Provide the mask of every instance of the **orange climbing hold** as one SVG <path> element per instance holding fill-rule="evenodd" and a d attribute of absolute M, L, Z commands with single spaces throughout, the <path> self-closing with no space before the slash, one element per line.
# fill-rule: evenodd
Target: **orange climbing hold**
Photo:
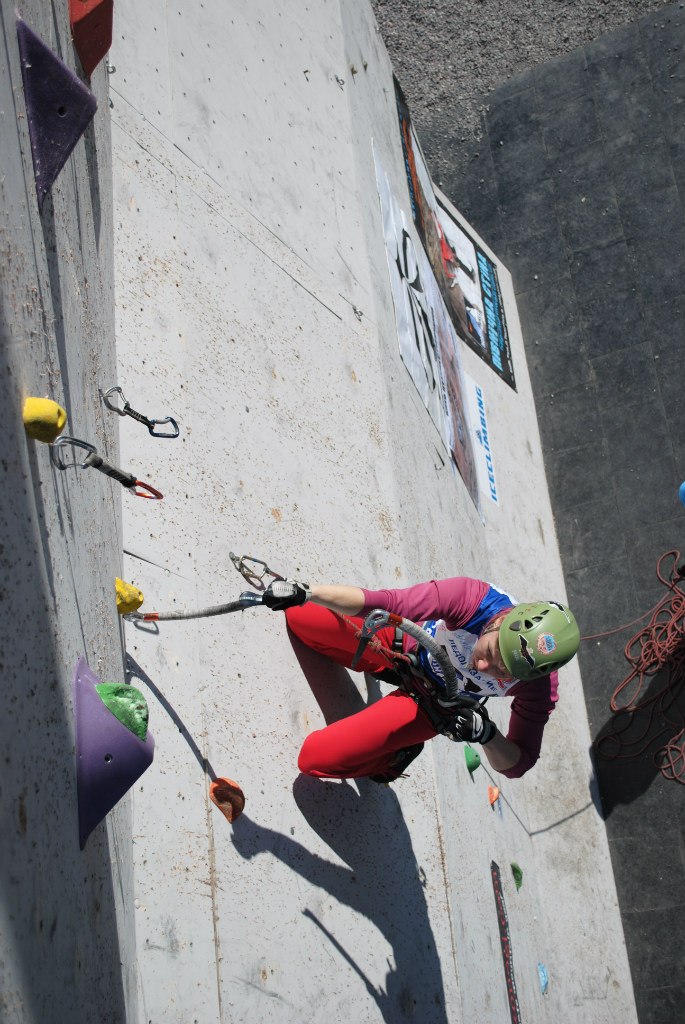
<path fill-rule="evenodd" d="M 95 68 L 109 50 L 112 44 L 113 0 L 69 0 L 70 21 L 73 41 L 85 75 L 89 78 Z"/>
<path fill-rule="evenodd" d="M 495 804 L 499 798 L 500 792 L 499 788 L 491 785 L 488 785 L 488 797 L 490 805 L 494 807 L 494 803 Z"/>
<path fill-rule="evenodd" d="M 223 778 L 217 778 L 210 783 L 210 798 L 231 824 L 235 821 L 245 808 L 245 796 L 239 785 L 231 779 Z"/>

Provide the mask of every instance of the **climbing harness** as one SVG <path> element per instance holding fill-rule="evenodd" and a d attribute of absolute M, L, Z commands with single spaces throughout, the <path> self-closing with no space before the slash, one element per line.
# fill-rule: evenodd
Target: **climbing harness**
<path fill-rule="evenodd" d="M 392 657 L 394 669 L 397 673 L 400 686 L 426 715 L 436 731 L 455 741 L 460 738 L 455 735 L 453 725 L 454 713 L 462 709 L 480 707 L 481 701 L 459 692 L 459 677 L 444 648 L 422 628 L 412 621 L 382 609 L 374 609 L 366 616 L 362 629 L 358 631 L 359 643 L 350 667 L 355 669 L 364 651 L 370 645 L 375 652 L 379 649 Z M 446 693 L 445 699 L 438 697 L 414 655 L 397 653 L 397 631 L 409 635 L 425 648 L 435 659 L 443 671 Z M 392 626 L 397 630 L 392 652 L 386 650 L 375 637 L 376 632 L 388 626 Z"/>
<path fill-rule="evenodd" d="M 121 387 L 115 386 L 104 392 L 99 388 L 101 399 L 107 408 L 123 417 L 127 415 L 146 426 L 153 437 L 174 439 L 179 436 L 179 428 L 177 422 L 171 417 L 160 419 L 151 419 L 132 409 L 130 403 L 126 400 Z M 116 400 L 110 400 L 113 394 L 118 394 L 123 402 L 123 408 L 119 407 Z M 168 433 L 155 428 L 166 424 L 171 424 Z"/>
<path fill-rule="evenodd" d="M 262 594 L 247 591 L 240 594 L 236 600 L 219 605 L 186 612 L 181 611 L 164 613 L 152 612 L 146 613 L 133 611 L 123 616 L 126 621 L 141 622 L 170 621 L 218 616 L 243 610 L 247 608 L 263 605 Z M 285 577 L 271 570 L 263 560 L 247 555 L 238 556 L 229 551 L 229 556 L 236 569 L 251 586 L 260 591 L 265 590 L 264 577 L 268 576 L 275 580 L 283 581 Z"/>
<path fill-rule="evenodd" d="M 163 494 L 149 484 L 140 481 L 135 476 L 109 464 L 98 454 L 96 448 L 87 442 L 67 435 L 62 435 L 49 445 L 51 460 L 57 468 L 64 471 L 70 468 L 93 468 L 118 481 L 126 488 L 132 490 L 135 495 L 144 498 L 159 500 L 163 498 Z M 72 461 L 64 461 L 61 450 L 67 447 L 71 449 Z M 76 448 L 89 452 L 82 463 L 77 459 Z"/>

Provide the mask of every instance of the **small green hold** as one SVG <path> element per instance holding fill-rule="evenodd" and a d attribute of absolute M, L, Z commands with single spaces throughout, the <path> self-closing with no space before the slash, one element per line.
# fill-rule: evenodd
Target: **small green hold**
<path fill-rule="evenodd" d="M 105 682 L 96 685 L 96 689 L 102 701 L 112 714 L 128 729 L 142 741 L 146 740 L 148 727 L 149 711 L 145 698 L 139 690 L 132 686 Z"/>
<path fill-rule="evenodd" d="M 481 759 L 479 754 L 469 746 L 467 745 L 464 749 L 466 765 L 470 774 L 472 774 L 481 764 Z"/>
<path fill-rule="evenodd" d="M 512 863 L 511 868 L 515 883 L 517 892 L 520 889 L 522 884 L 523 874 L 522 870 L 517 863 Z"/>

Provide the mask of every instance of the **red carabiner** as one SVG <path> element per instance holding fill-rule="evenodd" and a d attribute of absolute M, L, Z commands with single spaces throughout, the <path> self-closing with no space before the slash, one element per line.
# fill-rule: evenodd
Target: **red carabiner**
<path fill-rule="evenodd" d="M 135 481 L 133 493 L 137 496 L 148 499 L 155 500 L 159 500 L 163 499 L 163 494 L 152 486 L 142 481 L 136 479 Z M 139 490 L 136 488 L 143 488 L 144 490 Z M 146 491 L 150 493 L 145 493 Z"/>

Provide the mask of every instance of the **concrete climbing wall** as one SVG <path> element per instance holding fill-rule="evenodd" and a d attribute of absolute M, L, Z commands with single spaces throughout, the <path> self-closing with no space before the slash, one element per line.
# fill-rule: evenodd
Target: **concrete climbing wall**
<path fill-rule="evenodd" d="M 2 567 L 0 660 L 2 664 L 0 882 L 0 1017 L 3 1022 L 116 1022 L 138 1019 L 135 1006 L 130 805 L 124 801 L 92 837 L 84 852 L 79 852 L 71 672 L 81 654 L 105 678 L 123 682 L 122 642 L 114 602 L 114 576 L 121 571 L 120 486 L 94 471 L 60 473 L 51 466 L 47 446 L 27 439 L 20 419 L 26 396 L 51 397 L 68 410 L 68 431 L 88 440 L 115 461 L 118 457 L 118 426 L 102 416 L 97 388 L 115 377 L 110 144 L 107 76 L 102 65 L 94 71 L 90 85 L 99 107 L 39 211 L 19 58 L 14 4 L 3 0 L 0 9 L 3 55 L 0 61 L 0 288 L 2 479 L 0 560 Z M 79 67 L 70 37 L 68 5 L 27 0 L 19 6 L 24 21 L 70 69 Z"/>
<path fill-rule="evenodd" d="M 389 61 L 366 2 L 117 3 L 111 86 L 117 354 L 112 343 L 106 122 L 98 121 L 40 219 L 34 208 L 9 7 L 2 7 L 12 77 L 3 78 L 3 133 L 14 132 L 13 169 L 3 183 L 10 287 L 3 292 L 11 373 L 66 403 L 73 429 L 165 494 L 163 503 L 144 502 L 96 474 L 58 477 L 18 431 L 19 389 L 8 386 L 4 408 L 16 454 L 6 516 L 12 543 L 11 579 L 40 579 L 45 614 L 36 612 L 35 586 L 21 582 L 11 608 L 16 636 L 8 708 L 21 710 L 12 733 L 13 783 L 3 795 L 12 829 L 2 838 L 19 883 L 8 875 L 4 948 L 14 1019 L 102 1019 L 161 1022 L 386 1020 L 502 1022 L 511 1018 L 490 864 L 500 865 L 521 1019 L 540 1021 L 630 1021 L 634 1010 L 604 831 L 590 799 L 587 725 L 575 666 L 563 672 L 563 695 L 536 772 L 516 784 L 466 771 L 462 748 L 437 739 L 398 785 L 321 782 L 297 776 L 296 753 L 307 732 L 378 697 L 378 684 L 343 672 L 290 645 L 281 616 L 262 609 L 213 619 L 124 628 L 128 676 L 148 696 L 157 749 L 154 765 L 78 855 L 68 680 L 77 653 L 115 679 L 123 667 L 110 587 L 123 549 L 125 577 L 143 587 L 147 610 L 203 606 L 233 598 L 245 585 L 230 564 L 229 551 L 259 555 L 285 574 L 378 587 L 461 573 L 491 578 L 523 597 L 563 589 L 531 395 L 508 274 L 501 268 L 519 391 L 515 394 L 466 351 L 463 364 L 485 389 L 501 502 L 481 520 L 460 478 L 444 467 L 444 449 L 399 359 L 373 161 L 377 153 L 398 196 L 406 189 Z M 181 437 L 164 441 L 97 405 L 97 387 L 117 383 L 136 410 L 180 421 Z M 233 829 L 207 800 L 211 775 L 237 778 L 247 794 L 247 809 Z M 70 60 L 64 8 L 55 3 L 52 18 L 35 10 L 36 26 Z M 26 980 L 36 949 L 50 968 L 33 989 Z M 102 112 L 108 109 L 103 67 L 92 78 Z M 501 782 L 501 802 L 491 810 L 486 787 Z M 550 991 L 540 994 L 537 962 L 547 967 Z M 518 893 L 509 865 L 515 860 L 525 873 Z M 44 348 L 21 344 L 33 329 Z M 57 800 L 54 831 L 42 826 Z"/>
<path fill-rule="evenodd" d="M 468 351 L 463 363 L 485 389 L 502 501 L 480 520 L 460 478 L 442 467 L 440 442 L 399 359 L 373 163 L 375 149 L 398 196 L 406 191 L 389 60 L 365 3 L 147 4 L 120 3 L 114 50 L 113 119 L 119 379 L 132 403 L 180 419 L 181 439 L 155 442 L 134 422 L 122 422 L 122 451 L 167 494 L 163 505 L 125 504 L 126 574 L 144 589 L 147 608 L 197 607 L 231 599 L 245 586 L 230 564 L 229 551 L 259 555 L 279 570 L 317 580 L 388 586 L 461 573 L 493 578 L 522 597 L 564 593 L 535 417 L 509 276 L 501 268 L 519 390 L 514 393 Z M 510 1017 L 490 863 L 500 865 L 522 1020 L 558 1021 L 634 1019 L 634 1009 L 604 832 L 591 800 L 587 726 L 576 666 L 564 671 L 563 694 L 538 769 L 523 782 L 494 779 L 481 767 L 471 780 L 460 748 L 438 739 L 402 782 L 385 790 L 368 783 L 317 782 L 297 775 L 296 754 L 307 731 L 376 697 L 373 685 L 291 647 L 280 616 L 259 610 L 235 616 L 125 631 L 132 672 L 157 698 L 158 759 L 135 794 L 136 915 L 141 1004 L 150 1020 L 329 1020 L 505 1021 Z M 247 811 L 232 829 L 207 801 L 211 773 L 237 778 L 247 793 Z M 488 803 L 487 784 L 500 782 L 502 797 L 494 811 Z M 551 978 L 547 995 L 540 995 L 538 962 Z M 523 887 L 516 892 L 510 863 L 524 870 Z"/>

